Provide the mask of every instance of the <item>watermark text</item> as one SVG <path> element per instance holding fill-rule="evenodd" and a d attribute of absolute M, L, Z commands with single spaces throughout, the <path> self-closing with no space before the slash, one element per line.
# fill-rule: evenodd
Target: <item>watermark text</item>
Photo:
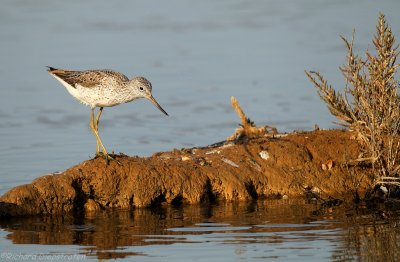
<path fill-rule="evenodd" d="M 81 260 L 79 261 L 86 259 L 86 256 L 81 254 L 27 254 L 8 252 L 0 252 L 0 260 L 3 261 L 76 261 Z"/>

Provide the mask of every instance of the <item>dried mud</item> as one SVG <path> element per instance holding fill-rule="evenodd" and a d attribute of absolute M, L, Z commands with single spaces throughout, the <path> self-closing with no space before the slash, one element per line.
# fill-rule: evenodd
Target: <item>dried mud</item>
<path fill-rule="evenodd" d="M 256 138 L 237 142 L 228 142 L 202 148 L 195 148 L 156 153 L 150 157 L 130 157 L 122 155 L 113 156 L 120 162 L 112 161 L 107 165 L 102 158 L 87 160 L 61 173 L 46 175 L 35 180 L 31 183 L 13 188 L 0 198 L 0 216 L 34 215 L 39 214 L 56 214 L 74 212 L 88 212 L 112 208 L 126 209 L 164 204 L 178 205 L 220 201 L 247 201 L 264 198 L 300 197 L 309 194 L 318 198 L 327 199 L 331 197 L 344 199 L 356 192 L 362 194 L 369 186 L 371 170 L 367 167 L 347 165 L 349 161 L 357 158 L 360 152 L 359 145 L 351 132 L 338 130 L 326 130 Z"/>

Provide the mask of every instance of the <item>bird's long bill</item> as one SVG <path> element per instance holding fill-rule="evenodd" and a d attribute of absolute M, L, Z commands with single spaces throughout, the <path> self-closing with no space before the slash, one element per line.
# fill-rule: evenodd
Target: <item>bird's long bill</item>
<path fill-rule="evenodd" d="M 168 116 L 168 114 L 158 103 L 153 96 L 149 96 L 148 99 L 161 111 L 166 115 Z"/>

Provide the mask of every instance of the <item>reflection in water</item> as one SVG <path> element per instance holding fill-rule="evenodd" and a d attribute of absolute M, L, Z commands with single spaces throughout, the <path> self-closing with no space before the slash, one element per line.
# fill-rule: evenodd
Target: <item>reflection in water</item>
<path fill-rule="evenodd" d="M 383 215 L 371 211 L 361 210 L 364 211 L 350 217 L 347 221 L 348 225 L 341 241 L 338 254 L 334 256 L 335 259 L 340 260 L 347 260 L 354 259 L 361 256 L 363 260 L 372 261 L 397 261 L 400 254 L 400 232 L 399 225 L 400 221 L 398 212 L 393 213 L 391 212 L 383 213 Z"/>
<path fill-rule="evenodd" d="M 202 259 L 221 257 L 228 261 L 237 258 L 256 260 L 262 258 L 303 258 L 347 261 L 357 259 L 390 261 L 399 255 L 399 238 L 398 219 L 378 219 L 374 216 L 354 214 L 348 217 L 342 208 L 316 217 L 316 205 L 282 201 L 259 201 L 247 204 L 227 204 L 200 206 L 176 207 L 162 207 L 155 209 L 137 209 L 130 211 L 117 211 L 86 215 L 22 218 L 1 222 L 2 229 L 10 233 L 7 237 L 15 244 L 24 244 L 23 253 L 35 253 L 36 245 L 74 245 L 78 247 L 78 253 L 97 258 L 117 258 L 139 256 L 144 260 L 171 259 L 188 257 Z"/>

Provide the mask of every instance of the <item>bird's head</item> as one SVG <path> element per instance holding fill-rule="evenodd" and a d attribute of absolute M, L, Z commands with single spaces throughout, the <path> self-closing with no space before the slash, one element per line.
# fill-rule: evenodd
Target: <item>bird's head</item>
<path fill-rule="evenodd" d="M 129 81 L 129 87 L 132 88 L 135 94 L 138 98 L 142 97 L 147 99 L 151 101 L 156 107 L 166 115 L 168 115 L 166 111 L 161 107 L 152 95 L 152 86 L 150 82 L 145 78 L 140 76 L 138 76 L 133 78 L 133 79 Z"/>

